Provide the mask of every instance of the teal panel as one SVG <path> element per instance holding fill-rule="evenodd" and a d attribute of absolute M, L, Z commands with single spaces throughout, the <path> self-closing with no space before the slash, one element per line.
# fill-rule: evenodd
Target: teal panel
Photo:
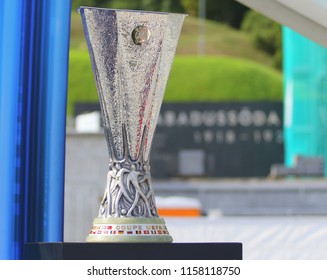
<path fill-rule="evenodd" d="M 323 156 L 327 163 L 327 140 L 326 136 L 327 130 L 327 49 L 286 27 L 283 27 L 283 51 L 284 95 L 284 129 L 285 151 L 285 161 L 288 166 L 293 165 L 295 155 L 312 156 Z M 325 176 L 327 173 L 327 164 L 325 164 Z"/>

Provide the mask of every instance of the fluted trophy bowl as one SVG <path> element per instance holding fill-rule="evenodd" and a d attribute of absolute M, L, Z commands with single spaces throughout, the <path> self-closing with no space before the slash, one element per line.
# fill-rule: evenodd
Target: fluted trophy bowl
<path fill-rule="evenodd" d="M 81 15 L 91 60 L 98 93 L 104 127 L 104 131 L 109 153 L 109 165 L 104 195 L 100 207 L 98 215 L 94 220 L 91 230 L 86 240 L 92 242 L 173 242 L 163 219 L 158 216 L 153 188 L 151 184 L 150 163 L 150 149 L 166 85 L 173 60 L 181 28 L 185 15 L 180 14 L 124 10 L 116 10 L 88 7 L 81 7 L 79 11 Z"/>

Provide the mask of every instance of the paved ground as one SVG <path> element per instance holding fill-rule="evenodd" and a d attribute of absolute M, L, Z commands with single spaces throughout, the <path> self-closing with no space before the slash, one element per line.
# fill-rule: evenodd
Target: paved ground
<path fill-rule="evenodd" d="M 173 196 L 193 198 L 199 201 L 201 208 L 206 215 L 198 219 L 167 218 L 166 222 L 175 242 L 185 242 L 189 241 L 206 242 L 239 241 L 244 244 L 244 259 L 327 259 L 327 179 L 297 179 L 279 180 L 257 179 L 184 179 L 176 178 L 165 181 L 152 181 L 156 197 L 168 197 Z M 98 209 L 104 190 L 106 177 L 108 156 L 106 152 L 106 145 L 102 137 L 94 135 L 85 135 L 81 138 L 75 135 L 67 137 L 66 150 L 65 209 L 65 241 L 84 241 L 97 214 Z"/>
<path fill-rule="evenodd" d="M 276 260 L 280 259 L 293 260 L 310 260 L 327 259 L 327 217 L 308 217 L 298 216 L 280 217 L 232 217 L 189 219 L 185 219 L 166 218 L 166 224 L 175 242 L 243 242 L 243 258 L 249 260 Z"/>

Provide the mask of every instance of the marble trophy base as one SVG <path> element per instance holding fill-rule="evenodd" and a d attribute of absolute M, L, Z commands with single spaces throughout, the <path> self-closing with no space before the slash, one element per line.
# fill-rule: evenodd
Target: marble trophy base
<path fill-rule="evenodd" d="M 87 242 L 102 242 L 125 243 L 171 243 L 173 240 L 168 231 L 163 218 L 145 218 L 139 217 L 141 218 L 95 218 L 90 232 L 86 239 Z"/>

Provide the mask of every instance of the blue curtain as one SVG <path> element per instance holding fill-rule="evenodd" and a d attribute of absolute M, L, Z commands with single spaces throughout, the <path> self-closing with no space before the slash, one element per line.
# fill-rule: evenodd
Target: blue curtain
<path fill-rule="evenodd" d="M 0 6 L 0 162 L 0 259 L 21 259 L 25 242 L 54 242 L 63 240 L 63 207 L 66 106 L 70 21 L 71 4 L 69 0 L 1 0 Z"/>

